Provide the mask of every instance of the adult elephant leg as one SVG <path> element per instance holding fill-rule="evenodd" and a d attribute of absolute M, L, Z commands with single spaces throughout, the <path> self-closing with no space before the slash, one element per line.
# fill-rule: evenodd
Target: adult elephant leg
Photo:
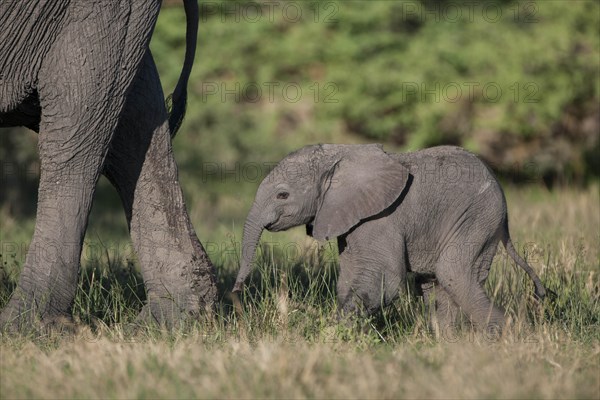
<path fill-rule="evenodd" d="M 39 318 L 43 323 L 52 322 L 61 317 L 70 318 L 78 277 L 80 253 L 96 183 L 113 133 L 124 104 L 125 96 L 148 42 L 155 19 L 146 17 L 147 21 L 132 28 L 130 22 L 151 11 L 157 14 L 158 4 L 130 9 L 128 3 L 104 3 L 92 2 L 86 5 L 72 4 L 69 13 L 74 19 L 65 26 L 44 59 L 38 77 L 38 90 L 42 112 L 39 135 L 39 152 L 41 171 L 35 230 L 16 290 L 0 316 L 0 326 L 28 324 Z"/>
<path fill-rule="evenodd" d="M 172 150 L 168 119 L 159 78 L 151 53 L 147 52 L 126 103 L 123 115 L 112 142 L 105 166 L 105 174 L 117 189 L 124 206 L 134 247 L 138 255 L 147 292 L 148 301 L 142 313 L 160 324 L 172 325 L 183 318 L 190 317 L 197 318 L 201 313 L 212 310 L 216 300 L 216 286 L 214 269 L 195 233 L 187 213 L 182 191 L 178 181 L 178 173 Z"/>

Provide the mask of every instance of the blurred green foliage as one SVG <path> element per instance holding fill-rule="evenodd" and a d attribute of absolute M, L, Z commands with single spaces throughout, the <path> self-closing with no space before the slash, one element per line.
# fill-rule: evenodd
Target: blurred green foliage
<path fill-rule="evenodd" d="M 568 178 L 580 181 L 597 171 L 599 119 L 600 8 L 597 1 L 422 1 L 261 2 L 201 2 L 200 40 L 192 84 L 187 121 L 176 143 L 181 168 L 197 166 L 198 161 L 241 162 L 276 161 L 289 151 L 308 143 L 334 141 L 376 141 L 409 150 L 440 144 L 460 144 L 480 154 L 497 169 L 511 172 L 514 179 Z M 172 89 L 179 73 L 183 45 L 184 13 L 177 6 L 162 11 L 152 46 L 167 91 Z"/>
<path fill-rule="evenodd" d="M 322 142 L 352 143 L 382 142 L 388 150 L 411 150 L 439 144 L 459 144 L 483 156 L 505 180 L 543 183 L 582 184 L 600 173 L 600 82 L 600 3 L 596 1 L 532 1 L 450 0 L 376 1 L 200 1 L 201 13 L 196 61 L 190 82 L 187 117 L 174 142 L 181 180 L 193 220 L 205 238 L 204 229 L 238 230 L 261 178 L 283 155 L 306 144 Z M 180 0 L 164 3 L 151 44 L 166 95 L 173 90 L 181 69 L 185 44 L 185 16 Z M 0 201 L 9 214 L 35 212 L 35 192 L 28 173 L 3 188 Z M 0 149 L 3 165 L 36 163 L 35 135 L 3 134 Z M 101 180 L 98 200 L 119 211 L 120 204 L 107 183 Z M 126 237 L 125 226 L 109 228 Z M 114 217 L 96 217 L 110 225 Z"/>

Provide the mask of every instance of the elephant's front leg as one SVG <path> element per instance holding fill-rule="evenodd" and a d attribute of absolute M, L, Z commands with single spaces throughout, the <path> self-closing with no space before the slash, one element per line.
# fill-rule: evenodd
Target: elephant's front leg
<path fill-rule="evenodd" d="M 347 314 L 370 315 L 392 302 L 406 286 L 406 269 L 402 257 L 403 244 L 395 248 L 385 243 L 370 243 L 364 239 L 368 236 L 361 235 L 359 228 L 349 235 L 338 239 L 338 244 L 340 252 L 340 272 L 337 283 L 338 309 L 341 314 Z"/>
<path fill-rule="evenodd" d="M 178 179 L 178 172 L 173 155 L 166 111 L 159 79 L 151 54 L 148 52 L 144 58 L 142 68 L 129 95 L 124 113 L 112 143 L 105 167 L 105 174 L 118 190 L 124 205 L 134 247 L 138 255 L 147 292 L 148 302 L 142 314 L 160 323 L 169 325 L 178 321 L 181 317 L 192 316 L 196 317 L 201 313 L 212 308 L 216 299 L 216 286 L 213 267 L 196 235 L 189 218 Z"/>
<path fill-rule="evenodd" d="M 70 317 L 76 290 L 81 249 L 96 183 L 123 105 L 126 91 L 133 78 L 131 71 L 136 67 L 139 58 L 116 43 L 127 42 L 126 19 L 118 9 L 105 9 L 106 18 L 86 18 L 66 25 L 44 60 L 39 75 L 38 91 L 42 110 L 39 135 L 39 153 L 41 169 L 35 230 L 19 280 L 18 286 L 0 317 L 0 328 L 9 325 L 19 328 L 30 325 L 37 320 L 47 324 Z M 120 63 L 111 60 L 125 60 Z M 110 20 L 110 28 L 105 24 Z"/>

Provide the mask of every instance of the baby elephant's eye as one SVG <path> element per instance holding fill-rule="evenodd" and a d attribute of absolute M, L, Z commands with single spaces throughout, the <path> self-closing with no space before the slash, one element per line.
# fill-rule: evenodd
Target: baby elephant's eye
<path fill-rule="evenodd" d="M 276 199 L 282 199 L 284 200 L 288 198 L 289 197 L 289 193 L 287 192 L 279 192 L 276 197 L 278 198 Z"/>

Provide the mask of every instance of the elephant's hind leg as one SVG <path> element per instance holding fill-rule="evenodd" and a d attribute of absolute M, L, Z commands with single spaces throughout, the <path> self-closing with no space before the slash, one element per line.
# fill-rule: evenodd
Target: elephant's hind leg
<path fill-rule="evenodd" d="M 38 90 L 41 108 L 39 139 L 39 152 L 41 171 L 35 231 L 26 258 L 17 288 L 0 316 L 0 327 L 8 326 L 26 329 L 39 319 L 44 324 L 70 318 L 76 291 L 81 250 L 96 183 L 123 105 L 126 92 L 149 39 L 152 23 L 146 27 L 147 32 L 131 32 L 128 28 L 128 13 L 120 7 L 129 7 L 128 3 L 116 3 L 111 8 L 92 4 L 85 7 L 88 18 L 72 21 L 66 25 L 43 61 L 39 76 Z M 142 7 L 138 7 L 134 12 L 141 12 Z M 135 54 L 135 49 L 141 49 L 139 54 Z"/>
<path fill-rule="evenodd" d="M 151 54 L 147 52 L 140 71 L 128 96 L 125 109 L 111 146 L 105 166 L 105 174 L 117 189 L 123 202 L 134 247 L 137 252 L 148 297 L 148 302 L 143 314 L 151 317 L 159 323 L 169 325 L 186 316 L 197 316 L 213 306 L 216 298 L 216 287 L 212 265 L 196 236 L 187 213 L 183 196 L 178 180 L 178 173 L 173 155 L 166 111 L 159 79 Z"/>
<path fill-rule="evenodd" d="M 438 339 L 445 340 L 453 339 L 459 319 L 460 314 L 460 309 L 445 289 L 436 282 L 428 282 L 420 284 L 420 289 L 423 295 L 423 299 L 428 310 L 430 327 L 435 333 Z"/>
<path fill-rule="evenodd" d="M 505 313 L 501 308 L 493 304 L 483 288 L 492 260 L 497 248 L 497 240 L 489 240 L 478 246 L 468 243 L 458 247 L 459 252 L 446 252 L 441 257 L 436 267 L 436 277 L 444 289 L 478 329 L 484 329 L 491 332 L 500 332 L 505 324 Z"/>

